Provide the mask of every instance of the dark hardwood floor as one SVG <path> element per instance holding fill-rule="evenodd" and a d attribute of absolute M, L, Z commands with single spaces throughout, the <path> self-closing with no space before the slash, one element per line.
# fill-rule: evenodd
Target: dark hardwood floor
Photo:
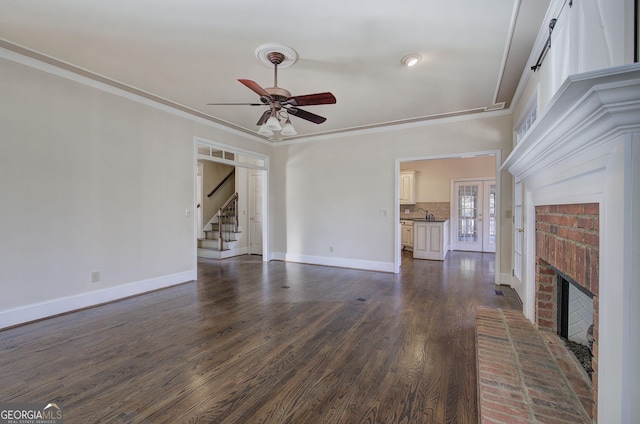
<path fill-rule="evenodd" d="M 413 260 L 405 253 L 400 275 L 278 262 L 263 263 L 260 257 L 244 256 L 221 261 L 200 260 L 198 281 L 0 332 L 0 402 L 34 402 L 57 401 L 62 406 L 67 423 L 477 423 L 477 406 L 474 319 L 476 305 L 521 309 L 513 291 L 501 286 L 504 296 L 495 295 L 493 254 L 451 252 L 445 262 Z"/>

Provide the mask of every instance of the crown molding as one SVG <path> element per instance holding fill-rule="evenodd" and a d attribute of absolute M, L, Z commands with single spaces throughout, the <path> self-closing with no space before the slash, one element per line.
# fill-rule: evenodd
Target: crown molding
<path fill-rule="evenodd" d="M 292 137 L 280 140 L 265 138 L 243 128 L 172 101 L 74 65 L 29 49 L 0 38 L 0 58 L 54 75 L 158 109 L 243 138 L 269 146 L 278 146 L 372 134 L 457 122 L 507 115 L 512 113 L 511 109 L 504 109 L 505 103 L 494 104 L 490 106 L 435 115 L 426 116 L 365 126 L 348 128 L 327 132 Z"/>
<path fill-rule="evenodd" d="M 172 114 L 253 141 L 272 146 L 272 143 L 246 130 L 231 123 L 218 119 L 175 102 L 117 81 L 85 69 L 29 49 L 0 38 L 0 58 L 35 69 L 122 97 Z"/>

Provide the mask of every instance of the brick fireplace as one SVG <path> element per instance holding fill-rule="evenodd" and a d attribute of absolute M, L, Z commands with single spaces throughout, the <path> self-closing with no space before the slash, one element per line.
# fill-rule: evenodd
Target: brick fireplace
<path fill-rule="evenodd" d="M 535 245 L 536 263 L 535 318 L 538 329 L 554 332 L 558 331 L 558 271 L 567 276 L 593 295 L 593 316 L 594 334 L 592 367 L 593 395 L 593 416 L 597 417 L 598 338 L 599 274 L 599 203 L 587 203 L 586 204 L 544 205 L 535 207 Z"/>
<path fill-rule="evenodd" d="M 534 124 L 515 147 L 500 169 L 512 173 L 522 201 L 522 216 L 513 229 L 522 234 L 522 259 L 518 262 L 521 272 L 515 274 L 512 284 L 522 299 L 524 316 L 542 331 L 554 331 L 557 325 L 556 295 L 558 275 L 568 277 L 593 295 L 594 352 L 593 367 L 593 421 L 604 424 L 635 422 L 640 415 L 640 403 L 637 398 L 640 388 L 640 332 L 636 329 L 640 318 L 640 283 L 640 166 L 640 63 L 572 75 L 559 87 Z"/>

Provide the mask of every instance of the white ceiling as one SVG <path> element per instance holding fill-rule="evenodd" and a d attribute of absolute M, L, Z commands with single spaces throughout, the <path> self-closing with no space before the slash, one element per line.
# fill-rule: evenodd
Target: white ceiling
<path fill-rule="evenodd" d="M 238 82 L 238 78 L 250 79 L 265 87 L 273 86 L 273 70 L 258 61 L 254 51 L 266 42 L 283 44 L 297 51 L 298 59 L 292 66 L 278 70 L 278 85 L 297 95 L 329 91 L 338 99 L 335 105 L 306 106 L 302 109 L 327 117 L 327 122 L 318 125 L 293 117 L 292 121 L 301 137 L 427 119 L 444 115 L 478 112 L 508 106 L 524 69 L 532 65 L 527 61 L 550 0 L 396 0 L 392 2 L 366 2 L 351 0 L 272 2 L 251 0 L 1 0 L 0 7 L 0 46 L 35 56 L 44 55 L 189 108 L 253 134 L 264 107 L 236 106 L 206 106 L 207 102 L 258 102 L 258 96 Z M 422 56 L 422 62 L 411 68 L 404 67 L 400 61 L 403 56 L 416 53 Z"/>

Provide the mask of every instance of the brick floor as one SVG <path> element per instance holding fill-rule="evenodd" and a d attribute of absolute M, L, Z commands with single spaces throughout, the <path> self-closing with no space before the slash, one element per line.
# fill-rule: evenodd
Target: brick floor
<path fill-rule="evenodd" d="M 520 312 L 478 307 L 476 318 L 476 339 L 480 419 L 482 424 L 509 424 L 542 423 L 547 424 L 592 423 L 591 413 L 592 407 L 590 383 L 586 375 L 576 368 L 577 364 L 555 334 L 539 332 Z"/>

